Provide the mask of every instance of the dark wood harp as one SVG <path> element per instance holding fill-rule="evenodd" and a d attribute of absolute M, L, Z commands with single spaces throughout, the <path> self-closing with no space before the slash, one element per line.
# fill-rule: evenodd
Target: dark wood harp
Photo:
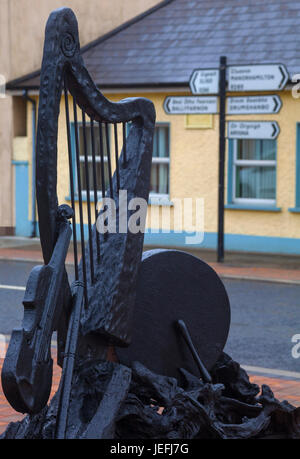
<path fill-rule="evenodd" d="M 114 103 L 106 99 L 96 87 L 85 67 L 81 56 L 76 18 L 71 9 L 63 8 L 53 12 L 47 22 L 41 74 L 37 137 L 36 172 L 36 189 L 40 237 L 45 265 L 34 268 L 29 279 L 24 299 L 24 317 L 21 329 L 13 331 L 2 372 L 2 385 L 8 401 L 18 412 L 37 413 L 46 405 L 50 394 L 52 377 L 51 337 L 54 330 L 58 330 L 58 363 L 63 365 L 65 343 L 72 346 L 72 334 L 79 332 L 78 342 L 65 352 L 80 359 L 106 358 L 108 345 L 127 346 L 130 342 L 130 331 L 135 295 L 135 289 L 138 266 L 141 258 L 144 232 L 107 232 L 101 235 L 96 229 L 95 222 L 99 215 L 99 192 L 115 201 L 117 225 L 120 217 L 120 207 L 119 190 L 126 190 L 128 203 L 132 198 L 141 198 L 148 201 L 155 114 L 153 103 L 143 98 L 131 98 Z M 58 122 L 62 92 L 65 100 L 66 125 L 71 207 L 65 205 L 59 206 L 57 194 L 57 154 Z M 75 281 L 71 289 L 64 264 L 71 236 L 73 236 Z M 81 138 L 84 158 L 80 158 L 79 142 Z M 71 115 L 73 119 L 74 143 L 71 137 Z M 130 209 L 126 218 L 126 224 L 135 211 Z M 87 137 L 90 136 L 91 152 L 87 151 Z M 112 175 L 112 157 L 117 165 Z M 83 181 L 85 190 L 86 206 L 83 201 Z M 84 224 L 84 211 L 86 207 L 86 224 Z M 89 241 L 85 245 L 85 231 Z M 105 190 L 105 180 L 109 186 Z"/>

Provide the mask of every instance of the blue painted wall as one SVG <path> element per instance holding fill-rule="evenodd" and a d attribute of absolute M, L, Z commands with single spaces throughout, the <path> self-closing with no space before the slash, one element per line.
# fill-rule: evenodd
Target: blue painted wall
<path fill-rule="evenodd" d="M 263 253 L 271 253 L 294 254 L 300 255 L 300 239 L 289 238 L 254 236 L 234 234 L 225 234 L 225 250 L 230 251 L 256 252 Z M 28 162 L 24 161 L 14 161 L 13 163 L 15 170 L 15 198 L 16 220 L 16 235 L 21 236 L 30 237 L 32 230 L 32 222 L 28 220 L 28 201 L 29 191 Z M 145 244 L 150 246 L 161 247 L 199 248 L 216 249 L 217 243 L 217 233 L 205 233 L 203 242 L 201 244 L 189 245 L 186 244 L 186 237 L 191 237 L 192 234 L 183 232 L 179 233 L 172 232 L 168 233 L 158 232 L 152 232 L 148 229 L 145 234 Z M 88 236 L 87 225 L 84 225 L 85 240 Z M 77 236 L 79 240 L 80 229 L 78 224 L 77 231 Z"/>
<path fill-rule="evenodd" d="M 290 238 L 255 236 L 232 234 L 225 234 L 225 251 L 234 251 L 249 252 L 268 253 L 291 254 L 300 255 L 300 239 Z M 148 245 L 160 247 L 167 246 L 171 247 L 196 248 L 216 249 L 217 245 L 217 233 L 205 233 L 203 242 L 201 244 L 189 245 L 185 245 L 185 238 L 192 235 L 189 233 L 172 233 L 168 234 L 164 233 L 154 233 L 146 232 L 144 243 Z"/>
<path fill-rule="evenodd" d="M 15 235 L 20 236 L 28 237 L 31 235 L 32 225 L 28 218 L 28 200 L 29 192 L 28 161 L 13 161 L 15 172 L 15 214 L 16 218 Z"/>
<path fill-rule="evenodd" d="M 295 254 L 300 255 L 300 239 L 290 238 L 253 236 L 234 234 L 225 234 L 225 250 L 232 251 L 267 253 Z M 189 245 L 186 244 L 186 238 L 193 236 L 193 233 L 189 233 L 185 232 L 179 233 L 172 232 L 168 233 L 158 232 L 151 232 L 149 229 L 145 231 L 144 244 L 148 246 L 159 247 L 176 247 L 184 249 L 203 248 L 216 250 L 217 244 L 217 233 L 205 233 L 203 241 L 201 244 Z M 88 229 L 87 225 L 84 225 L 84 233 L 86 242 L 88 238 Z M 76 226 L 78 242 L 80 239 L 80 227 L 78 223 Z"/>

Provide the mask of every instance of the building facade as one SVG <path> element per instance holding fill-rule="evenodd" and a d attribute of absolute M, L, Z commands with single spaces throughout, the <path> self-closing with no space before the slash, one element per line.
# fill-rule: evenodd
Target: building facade
<path fill-rule="evenodd" d="M 27 137 L 26 124 L 26 101 L 23 95 L 23 90 L 15 91 L 13 96 L 8 90 L 5 95 L 2 90 L 3 82 L 12 80 L 39 68 L 41 64 L 45 25 L 51 10 L 62 7 L 69 7 L 73 9 L 79 21 L 82 25 L 80 32 L 81 43 L 84 45 L 104 34 L 140 13 L 158 3 L 158 0 L 90 0 L 86 2 L 79 0 L 0 0 L 0 123 L 0 160 L 2 172 L 0 182 L 0 236 L 14 234 L 15 222 L 15 186 L 13 168 L 13 146 L 23 141 L 13 140 L 20 137 Z"/>
<path fill-rule="evenodd" d="M 230 97 L 241 97 L 270 95 L 279 97 L 282 105 L 279 111 L 270 114 L 227 115 L 227 121 L 261 121 L 278 122 L 279 134 L 273 138 L 226 138 L 225 196 L 225 250 L 269 253 L 300 254 L 300 101 L 291 80 L 300 70 L 300 53 L 292 39 L 296 20 L 295 9 L 300 12 L 300 2 L 277 0 L 247 6 L 245 2 L 227 1 L 226 7 L 216 0 L 207 5 L 203 1 L 166 1 L 120 28 L 100 38 L 83 50 L 83 57 L 92 77 L 107 98 L 116 101 L 131 96 L 147 97 L 154 102 L 157 115 L 154 141 L 150 196 L 145 238 L 146 245 L 174 247 L 195 247 L 215 249 L 217 242 L 218 212 L 219 114 L 190 114 L 170 115 L 165 112 L 164 103 L 167 96 L 192 96 L 188 81 L 194 68 L 218 68 L 220 55 L 226 55 L 229 65 L 283 63 L 289 71 L 289 80 L 282 91 L 227 92 Z M 30 236 L 35 221 L 32 190 L 32 160 L 34 129 L 34 114 L 32 100 L 26 103 L 26 136 L 15 136 L 13 152 L 13 174 L 15 178 L 16 213 L 16 234 Z M 69 183 L 66 150 L 67 143 L 63 99 L 62 99 L 59 129 L 58 168 L 58 194 L 60 203 L 69 203 Z M 38 105 L 39 72 L 9 83 L 11 94 L 24 89 Z M 192 200 L 192 220 L 185 219 L 177 208 L 185 200 Z M 200 225 L 198 228 L 196 202 L 200 202 Z M 257 38 L 257 29 L 264 24 L 261 35 Z M 280 24 L 281 32 L 274 33 L 274 27 Z"/>

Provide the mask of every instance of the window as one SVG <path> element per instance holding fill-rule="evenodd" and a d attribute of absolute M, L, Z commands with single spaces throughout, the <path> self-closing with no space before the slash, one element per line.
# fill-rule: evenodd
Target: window
<path fill-rule="evenodd" d="M 296 126 L 296 177 L 295 202 L 295 207 L 290 207 L 288 211 L 293 212 L 299 213 L 300 211 L 300 123 L 297 123 Z"/>
<path fill-rule="evenodd" d="M 153 141 L 153 149 L 152 164 L 150 184 L 150 195 L 158 195 L 165 196 L 169 194 L 169 164 L 170 160 L 169 153 L 169 126 L 165 125 L 156 125 L 155 130 Z"/>
<path fill-rule="evenodd" d="M 96 177 L 98 194 L 102 195 L 101 161 L 100 150 L 100 138 L 99 129 L 96 125 L 94 128 L 95 151 L 96 173 Z M 84 145 L 83 126 L 79 125 L 78 133 L 79 137 L 80 166 L 81 187 L 83 194 L 87 192 L 87 186 L 85 166 Z M 93 165 L 92 152 L 91 129 L 87 123 L 86 128 L 87 158 L 88 158 L 88 172 L 90 192 L 91 193 L 93 189 Z M 107 150 L 106 141 L 105 126 L 102 124 L 103 146 L 104 172 L 104 180 L 105 190 L 107 189 L 109 184 L 108 165 Z"/>
<path fill-rule="evenodd" d="M 252 139 L 242 140 L 234 140 L 233 157 L 233 203 L 249 204 L 253 203 L 260 204 L 275 204 L 276 196 L 276 140 L 260 140 Z"/>
<path fill-rule="evenodd" d="M 160 124 L 156 125 L 153 140 L 153 149 L 152 164 L 150 182 L 150 195 L 157 197 L 166 197 L 169 193 L 169 126 Z M 79 141 L 80 163 L 80 170 L 81 184 L 83 195 L 87 190 L 87 185 L 85 167 L 84 145 L 83 126 L 79 125 L 78 129 Z M 95 125 L 94 131 L 95 145 L 96 175 L 98 193 L 101 196 L 102 185 L 101 174 L 100 137 L 99 132 Z M 86 135 L 88 166 L 88 172 L 90 191 L 93 191 L 93 162 L 92 155 L 91 128 L 87 123 L 86 128 Z M 109 187 L 108 164 L 105 127 L 103 124 L 102 128 L 103 142 L 105 189 Z M 130 129 L 130 122 L 127 125 L 127 136 Z M 110 144 L 111 158 L 114 146 Z"/>

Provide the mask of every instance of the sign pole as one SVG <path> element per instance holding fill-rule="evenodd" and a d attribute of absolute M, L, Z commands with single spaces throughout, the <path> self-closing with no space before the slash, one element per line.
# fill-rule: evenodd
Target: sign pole
<path fill-rule="evenodd" d="M 220 56 L 220 69 L 219 92 L 220 107 L 219 108 L 220 115 L 219 116 L 219 175 L 218 198 L 218 230 L 217 253 L 217 262 L 223 262 L 224 258 L 224 186 L 225 164 L 226 136 L 225 138 L 226 120 L 226 72 L 227 58 L 224 56 Z"/>

